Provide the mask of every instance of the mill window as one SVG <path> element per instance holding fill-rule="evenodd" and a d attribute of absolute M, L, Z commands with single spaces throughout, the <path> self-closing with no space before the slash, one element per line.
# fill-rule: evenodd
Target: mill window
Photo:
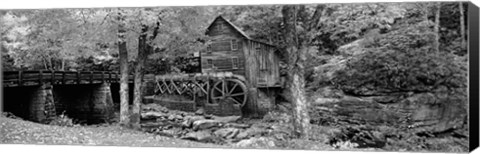
<path fill-rule="evenodd" d="M 216 27 L 217 30 L 220 31 L 224 29 L 224 25 L 222 24 L 218 24 Z"/>
<path fill-rule="evenodd" d="M 233 57 L 235 58 L 232 58 L 232 68 L 234 69 L 238 69 L 239 65 L 239 62 L 237 57 Z"/>
<path fill-rule="evenodd" d="M 207 47 L 207 52 L 209 55 L 212 51 L 212 49 L 210 43 Z"/>
<path fill-rule="evenodd" d="M 238 41 L 236 40 L 231 40 L 231 50 L 237 50 L 238 48 Z"/>
<path fill-rule="evenodd" d="M 207 68 L 213 68 L 213 60 L 211 59 L 207 59 Z"/>

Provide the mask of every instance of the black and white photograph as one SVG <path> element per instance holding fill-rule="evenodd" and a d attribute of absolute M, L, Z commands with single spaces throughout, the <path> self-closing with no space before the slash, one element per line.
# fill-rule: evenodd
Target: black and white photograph
<path fill-rule="evenodd" d="M 56 145 L 134 147 L 230 149 L 237 150 L 248 149 L 327 151 L 389 152 L 447 152 L 464 153 L 476 148 L 478 142 L 478 6 L 468 1 L 369 2 L 359 3 L 327 3 L 319 1 L 314 3 L 282 4 L 204 5 L 160 6 L 132 6 L 52 8 L 0 9 L 0 42 L 2 79 L 0 111 L 0 145 L 35 145 L 52 146 Z M 471 68 L 476 70 L 475 84 L 471 86 Z M 471 53 L 477 56 L 472 65 Z"/>

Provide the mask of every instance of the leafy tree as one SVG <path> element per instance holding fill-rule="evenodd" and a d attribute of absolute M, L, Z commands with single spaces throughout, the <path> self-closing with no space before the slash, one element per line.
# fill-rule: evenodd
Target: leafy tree
<path fill-rule="evenodd" d="M 465 81 L 466 71 L 461 64 L 456 62 L 455 55 L 445 52 L 438 53 L 435 46 L 436 40 L 436 33 L 429 31 L 429 27 L 421 23 L 385 34 L 373 36 L 374 38 L 365 40 L 362 45 L 369 51 L 347 63 L 346 69 L 335 73 L 338 78 L 334 78 L 334 83 L 346 93 L 354 95 L 383 95 L 396 92 L 429 92 L 439 88 L 444 87 L 451 89 L 465 87 L 466 79 Z"/>

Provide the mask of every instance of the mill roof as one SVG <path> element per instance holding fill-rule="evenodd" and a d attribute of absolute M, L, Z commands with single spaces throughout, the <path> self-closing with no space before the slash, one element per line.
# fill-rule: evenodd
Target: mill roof
<path fill-rule="evenodd" d="M 216 21 L 218 20 L 222 20 L 224 21 L 230 26 L 243 37 L 249 40 L 260 43 L 271 46 L 275 47 L 275 46 L 261 41 L 255 40 L 249 36 L 242 30 L 230 21 L 226 19 L 222 16 L 221 15 L 217 17 L 216 17 L 207 28 L 207 34 L 208 32 Z"/>

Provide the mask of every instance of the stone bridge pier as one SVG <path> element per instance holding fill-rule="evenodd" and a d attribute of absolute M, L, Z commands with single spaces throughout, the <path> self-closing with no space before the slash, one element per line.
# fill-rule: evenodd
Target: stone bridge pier
<path fill-rule="evenodd" d="M 4 89 L 4 112 L 10 112 L 21 118 L 37 122 L 46 122 L 53 118 L 56 115 L 64 114 L 71 118 L 90 124 L 104 122 L 114 117 L 112 94 L 110 87 L 110 83 L 100 83 L 98 84 L 83 84 L 61 85 L 57 85 L 43 84 L 39 86 L 6 87 Z"/>

